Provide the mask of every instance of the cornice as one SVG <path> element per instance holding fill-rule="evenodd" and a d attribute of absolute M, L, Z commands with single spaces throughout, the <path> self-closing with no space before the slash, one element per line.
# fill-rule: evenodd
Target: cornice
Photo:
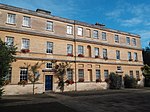
<path fill-rule="evenodd" d="M 57 35 L 48 34 L 39 32 L 32 31 L 22 30 L 14 28 L 10 28 L 2 26 L 0 26 L 0 31 L 4 31 L 18 33 L 30 35 L 44 37 L 58 39 L 72 41 L 82 42 L 87 43 L 101 45 L 113 47 L 116 47 L 128 49 L 138 50 L 142 51 L 142 49 L 140 48 L 136 48 L 128 46 L 117 45 L 113 44 L 104 43 L 95 41 L 85 40 L 77 38 L 77 39 L 72 38 L 68 37 L 61 36 Z"/>

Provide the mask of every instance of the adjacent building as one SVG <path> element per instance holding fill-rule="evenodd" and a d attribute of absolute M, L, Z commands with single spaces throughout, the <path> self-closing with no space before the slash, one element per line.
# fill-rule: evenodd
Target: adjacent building
<path fill-rule="evenodd" d="M 98 89 L 106 89 L 107 85 L 105 81 L 108 77 L 110 72 L 114 72 L 117 73 L 123 77 L 126 73 L 127 74 L 132 77 L 138 78 L 142 78 L 142 74 L 140 69 L 143 64 L 141 44 L 139 35 L 129 33 L 111 29 L 105 27 L 105 25 L 97 23 L 95 25 L 77 21 L 63 18 L 51 15 L 51 12 L 39 9 L 35 11 L 20 8 L 2 4 L 0 4 L 0 38 L 4 41 L 9 45 L 16 45 L 18 48 L 16 57 L 17 61 L 13 63 L 7 78 L 7 80 L 10 80 L 10 84 L 5 86 L 5 94 L 26 94 L 32 92 L 32 85 L 30 81 L 28 81 L 28 70 L 24 67 L 24 63 L 33 64 L 44 61 L 45 63 L 39 71 L 40 78 L 36 85 L 35 90 L 36 93 L 42 93 L 48 91 L 60 91 L 57 87 L 57 77 L 56 79 L 53 72 L 49 72 L 53 65 L 52 60 L 59 62 L 70 62 L 72 69 L 67 71 L 67 75 L 66 80 L 73 80 L 75 83 L 71 85 L 65 86 L 65 91 L 85 90 Z M 23 86 L 18 85 L 18 81 L 19 82 L 23 80 L 27 81 L 29 83 L 27 85 Z M 96 82 L 99 78 L 103 82 Z"/>

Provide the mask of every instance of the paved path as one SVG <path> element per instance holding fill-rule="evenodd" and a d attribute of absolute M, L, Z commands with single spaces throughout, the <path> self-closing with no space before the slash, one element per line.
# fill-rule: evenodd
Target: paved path
<path fill-rule="evenodd" d="M 143 89 L 136 89 L 114 90 L 94 91 L 76 92 L 58 93 L 48 93 L 40 95 L 34 95 L 36 96 L 31 95 L 13 96 L 4 96 L 2 101 L 0 102 L 3 109 L 21 106 L 26 107 L 32 104 L 32 107 L 35 107 L 35 109 L 40 110 L 39 107 L 43 108 L 42 112 L 47 112 L 48 110 L 52 112 L 60 112 L 58 111 L 65 112 L 121 112 L 119 111 L 126 112 L 143 112 L 145 111 L 150 112 L 150 90 L 149 88 Z M 31 107 L 29 112 L 34 112 Z M 12 111 L 10 112 L 14 112 L 16 111 Z M 1 111 L 4 112 L 6 111 Z"/>

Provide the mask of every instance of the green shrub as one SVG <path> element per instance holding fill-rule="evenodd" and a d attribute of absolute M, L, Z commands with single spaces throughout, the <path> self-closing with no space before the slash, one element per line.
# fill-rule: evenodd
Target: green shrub
<path fill-rule="evenodd" d="M 112 72 L 113 73 L 110 73 L 109 77 L 110 81 L 109 86 L 110 89 L 120 89 L 122 85 L 122 77 L 119 75 Z"/>
<path fill-rule="evenodd" d="M 124 78 L 124 87 L 127 88 L 136 88 L 137 86 L 137 80 L 134 78 L 127 75 L 125 75 Z"/>

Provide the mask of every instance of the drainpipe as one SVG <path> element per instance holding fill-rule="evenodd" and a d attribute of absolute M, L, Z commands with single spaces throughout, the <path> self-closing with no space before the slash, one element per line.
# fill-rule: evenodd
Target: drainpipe
<path fill-rule="evenodd" d="M 77 74 L 76 67 L 77 69 L 76 65 L 77 67 L 76 62 L 76 55 L 77 57 L 76 50 L 76 32 L 75 23 L 75 19 L 74 22 L 74 47 L 75 59 L 74 57 L 75 61 L 74 59 L 75 67 L 75 91 L 77 91 Z"/>

